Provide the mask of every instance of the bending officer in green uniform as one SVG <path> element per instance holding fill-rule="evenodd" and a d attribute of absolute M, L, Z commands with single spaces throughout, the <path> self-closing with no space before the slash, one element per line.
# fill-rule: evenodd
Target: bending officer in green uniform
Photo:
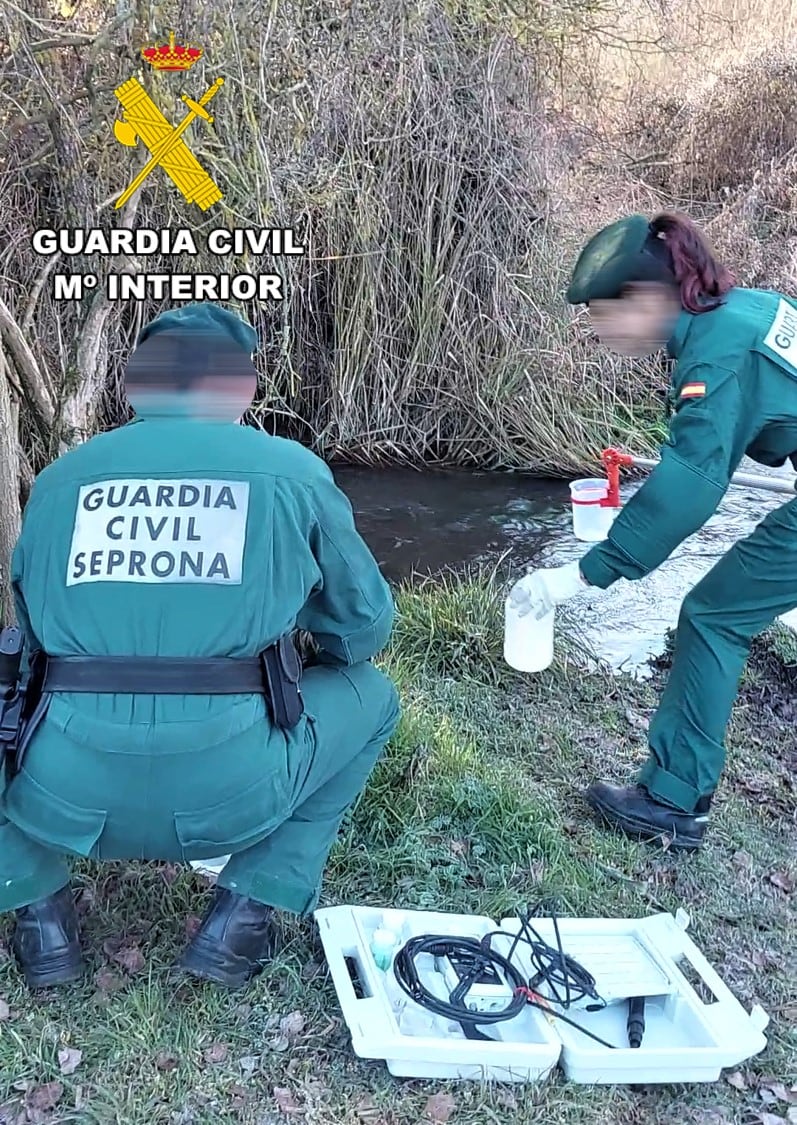
<path fill-rule="evenodd" d="M 774 292 L 736 287 L 732 276 L 715 258 L 700 230 L 685 216 L 663 214 L 651 221 L 637 214 L 599 231 L 581 253 L 566 297 L 571 304 L 587 304 L 596 334 L 612 351 L 629 356 L 650 355 L 664 347 L 676 362 L 671 384 L 672 422 L 659 464 L 619 513 L 606 540 L 592 548 L 578 563 L 533 572 L 516 584 L 516 594 L 528 606 L 550 607 L 592 587 L 606 589 L 618 579 L 640 580 L 664 562 L 681 542 L 701 528 L 717 508 L 743 456 L 768 466 L 797 465 L 797 303 Z M 587 791 L 588 802 L 612 827 L 641 838 L 671 837 L 675 846 L 693 850 L 701 844 L 725 758 L 724 737 L 752 639 L 781 615 L 797 607 L 797 498 L 772 511 L 749 536 L 736 544 L 686 597 L 681 610 L 670 677 L 649 731 L 650 757 L 634 785 L 625 788 L 598 782 Z"/>
<path fill-rule="evenodd" d="M 391 593 L 354 523 L 352 510 L 323 461 L 302 446 L 238 424 L 256 392 L 255 331 L 232 313 L 202 302 L 163 314 L 145 327 L 127 370 L 127 389 L 137 415 L 132 423 L 90 440 L 54 462 L 38 476 L 26 508 L 12 568 L 18 620 L 44 679 L 38 725 L 0 800 L 0 911 L 17 911 L 13 948 L 30 986 L 43 987 L 79 978 L 84 967 L 66 857 L 183 861 L 229 855 L 209 909 L 179 963 L 183 971 L 232 987 L 244 985 L 273 954 L 273 909 L 307 915 L 317 904 L 324 867 L 345 813 L 358 797 L 399 720 L 395 686 L 370 661 L 388 641 L 395 613 Z M 288 640 L 297 629 L 311 632 L 321 652 L 296 685 L 298 664 Z"/>

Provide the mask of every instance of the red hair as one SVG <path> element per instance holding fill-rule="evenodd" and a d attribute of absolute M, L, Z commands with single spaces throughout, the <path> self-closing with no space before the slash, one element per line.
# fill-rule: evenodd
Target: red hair
<path fill-rule="evenodd" d="M 728 291 L 736 285 L 736 279 L 730 271 L 715 258 L 712 248 L 703 234 L 690 218 L 685 215 L 676 213 L 662 213 L 651 221 L 651 232 L 660 236 L 670 252 L 675 278 L 679 286 L 682 307 L 689 312 L 697 314 L 716 308 Z"/>

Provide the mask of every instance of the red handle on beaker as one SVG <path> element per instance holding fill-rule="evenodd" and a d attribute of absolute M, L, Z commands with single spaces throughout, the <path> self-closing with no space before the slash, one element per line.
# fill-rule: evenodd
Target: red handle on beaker
<path fill-rule="evenodd" d="M 601 458 L 605 468 L 609 486 L 607 497 L 600 501 L 600 505 L 606 507 L 620 507 L 619 486 L 619 473 L 620 467 L 629 467 L 633 465 L 633 459 L 630 455 L 622 453 L 613 447 L 603 451 Z"/>

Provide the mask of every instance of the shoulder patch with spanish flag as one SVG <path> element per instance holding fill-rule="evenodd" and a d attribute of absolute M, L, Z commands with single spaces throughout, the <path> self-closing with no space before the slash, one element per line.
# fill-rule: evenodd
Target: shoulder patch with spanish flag
<path fill-rule="evenodd" d="M 680 395 L 681 398 L 690 397 L 700 397 L 706 395 L 706 383 L 691 382 L 686 384 L 683 388 Z"/>

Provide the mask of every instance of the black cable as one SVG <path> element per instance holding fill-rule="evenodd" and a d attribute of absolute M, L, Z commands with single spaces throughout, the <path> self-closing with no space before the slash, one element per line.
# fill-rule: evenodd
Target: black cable
<path fill-rule="evenodd" d="M 482 942 L 471 938 L 457 938 L 446 935 L 427 935 L 411 939 L 398 952 L 394 960 L 394 974 L 399 985 L 408 996 L 427 1010 L 455 1022 L 484 1025 L 494 1024 L 511 1019 L 520 1014 L 526 1006 L 527 999 L 521 990 L 527 988 L 525 979 L 511 962 L 499 954 L 485 949 Z M 421 982 L 415 964 L 415 958 L 424 952 L 436 957 L 448 957 L 453 954 L 472 962 L 472 967 L 452 993 L 448 1003 L 435 996 Z M 509 1005 L 502 1011 L 477 1013 L 465 1008 L 462 1001 L 474 981 L 485 969 L 496 965 L 501 966 L 513 987 L 513 996 Z"/>
<path fill-rule="evenodd" d="M 564 1008 L 585 997 L 595 997 L 598 1009 L 607 1006 L 595 989 L 595 981 L 591 974 L 563 951 L 556 917 L 552 918 L 557 938 L 557 949 L 547 945 L 530 925 L 528 910 L 519 915 L 521 926 L 506 957 L 490 949 L 491 937 L 507 935 L 502 931 L 493 931 L 480 940 L 439 935 L 426 935 L 412 939 L 399 950 L 394 960 L 393 971 L 399 986 L 416 1003 L 435 1014 L 460 1024 L 468 1038 L 482 1037 L 475 1029 L 475 1025 L 491 1025 L 513 1019 L 529 1005 L 561 1021 L 608 1049 L 617 1048 L 548 1005 L 555 1002 Z M 445 1003 L 422 984 L 415 965 L 415 958 L 424 953 L 437 957 L 458 957 L 470 965 Z M 483 972 L 498 965 L 502 968 L 513 991 L 512 1001 L 500 1012 L 474 1012 L 465 1007 L 464 999 L 472 985 Z M 530 946 L 532 963 L 537 972 L 528 982 L 512 962 L 512 957 L 521 940 Z M 542 981 L 546 982 L 554 993 L 553 999 L 545 998 L 546 1003 L 539 1002 L 531 995 Z M 565 1001 L 558 999 L 557 985 L 565 989 Z"/>
<path fill-rule="evenodd" d="M 565 954 L 562 945 L 561 936 L 556 916 L 552 911 L 551 916 L 557 943 L 555 950 L 543 940 L 531 924 L 529 910 L 519 912 L 520 929 L 514 938 L 507 958 L 511 961 L 519 944 L 523 941 L 529 948 L 529 955 L 532 965 L 537 971 L 527 984 L 532 991 L 539 991 L 539 987 L 543 982 L 548 985 L 551 995 L 545 998 L 567 1010 L 578 1001 L 587 997 L 594 998 L 595 1004 L 586 1007 L 588 1011 L 602 1010 L 607 1005 L 597 992 L 595 979 L 588 971 L 571 957 Z M 565 988 L 564 1000 L 559 994 L 557 986 Z M 494 931 L 490 936 L 506 936 L 503 931 Z"/>
<path fill-rule="evenodd" d="M 556 1011 L 534 1001 L 529 999 L 528 1004 L 568 1025 L 599 1044 L 609 1049 L 617 1049 L 615 1045 L 608 1042 L 597 1035 L 589 1031 L 573 1020 Z"/>

